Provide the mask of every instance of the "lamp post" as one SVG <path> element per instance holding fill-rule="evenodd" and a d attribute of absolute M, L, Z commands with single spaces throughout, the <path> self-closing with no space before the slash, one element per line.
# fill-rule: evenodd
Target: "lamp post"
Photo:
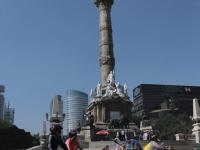
<path fill-rule="evenodd" d="M 59 114 L 57 111 L 56 114 L 52 114 L 49 119 L 49 115 L 50 114 L 46 113 L 46 120 L 50 122 L 52 126 L 53 125 L 58 124 L 62 125 L 60 124 L 64 121 L 65 117 L 65 116 L 64 112 L 63 114 Z"/>

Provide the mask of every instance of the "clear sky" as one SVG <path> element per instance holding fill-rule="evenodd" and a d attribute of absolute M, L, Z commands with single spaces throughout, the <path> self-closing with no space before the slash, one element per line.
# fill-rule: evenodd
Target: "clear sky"
<path fill-rule="evenodd" d="M 42 130 L 42 124 L 45 117 L 45 113 L 49 112 L 50 102 L 54 95 L 59 94 L 66 98 L 65 93 L 67 89 L 75 89 L 89 93 L 90 89 L 95 87 L 100 78 L 99 58 L 98 11 L 92 0 L 0 0 L 0 84 L 6 86 L 5 98 L 7 102 L 9 101 L 16 111 L 15 116 L 15 124 L 19 127 L 36 134 Z M 114 50 L 116 62 L 116 80 L 122 84 L 127 83 L 131 97 L 131 90 L 141 83 L 166 84 L 187 85 L 200 85 L 200 0 L 115 0 L 112 11 Z"/>

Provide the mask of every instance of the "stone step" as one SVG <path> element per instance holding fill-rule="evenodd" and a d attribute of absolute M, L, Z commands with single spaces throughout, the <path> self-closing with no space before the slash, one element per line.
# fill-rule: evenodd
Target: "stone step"
<path fill-rule="evenodd" d="M 89 142 L 79 140 L 79 142 L 80 146 L 84 149 L 88 149 L 89 147 Z"/>
<path fill-rule="evenodd" d="M 116 144 L 112 141 L 94 141 L 96 142 L 92 141 L 94 142 L 89 142 L 89 147 L 86 148 L 85 146 L 84 150 L 101 150 L 107 145 L 109 145 L 110 150 L 115 150 L 116 146 Z M 195 143 L 190 141 L 188 142 L 189 141 L 184 142 L 170 141 L 162 141 L 167 145 L 172 145 L 175 149 L 176 150 L 191 150 L 193 149 L 195 144 L 193 144 Z M 141 141 L 141 145 L 143 146 L 147 144 L 149 142 L 147 141 Z"/>
<path fill-rule="evenodd" d="M 79 134 L 77 135 L 79 140 L 85 140 L 85 136 L 83 134 Z"/>

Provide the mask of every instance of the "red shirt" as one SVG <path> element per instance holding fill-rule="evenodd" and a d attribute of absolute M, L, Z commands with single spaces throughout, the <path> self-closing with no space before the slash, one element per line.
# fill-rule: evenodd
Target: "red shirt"
<path fill-rule="evenodd" d="M 75 139 L 71 138 L 68 138 L 65 143 L 67 146 L 69 150 L 77 150 L 78 148 L 79 143 L 78 142 L 76 138 Z"/>

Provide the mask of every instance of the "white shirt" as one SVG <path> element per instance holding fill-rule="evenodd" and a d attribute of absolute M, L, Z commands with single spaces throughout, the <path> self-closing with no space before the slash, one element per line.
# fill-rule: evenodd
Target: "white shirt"
<path fill-rule="evenodd" d="M 164 149 L 164 146 L 160 144 L 156 143 L 158 142 L 152 141 L 150 142 L 150 146 L 149 150 L 160 150 Z"/>

